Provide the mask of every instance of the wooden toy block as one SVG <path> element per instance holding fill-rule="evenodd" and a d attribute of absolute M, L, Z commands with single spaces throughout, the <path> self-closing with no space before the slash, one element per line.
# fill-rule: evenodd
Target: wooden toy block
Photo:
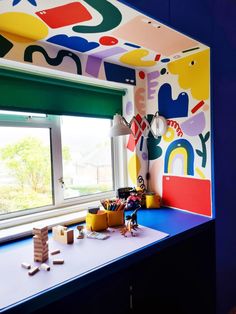
<path fill-rule="evenodd" d="M 24 262 L 21 264 L 22 267 L 26 269 L 30 269 L 31 267 L 32 266 L 28 263 Z"/>
<path fill-rule="evenodd" d="M 34 236 L 33 235 L 34 253 L 34 261 L 39 262 L 44 262 L 47 260 L 48 260 L 48 227 L 44 227 L 40 228 L 33 228 L 33 232 Z"/>
<path fill-rule="evenodd" d="M 44 263 L 40 265 L 40 269 L 41 269 L 45 271 L 50 271 L 50 266 L 48 264 Z"/>
<path fill-rule="evenodd" d="M 55 255 L 60 253 L 60 250 L 58 248 L 57 250 L 51 251 L 51 255 Z"/>
<path fill-rule="evenodd" d="M 55 259 L 57 260 L 53 260 L 53 264 L 55 265 L 64 264 L 64 260 L 62 259 Z"/>
<path fill-rule="evenodd" d="M 39 271 L 39 267 L 34 267 L 27 273 L 31 276 L 38 272 Z"/>
<path fill-rule="evenodd" d="M 54 238 L 54 240 L 64 244 L 72 244 L 74 241 L 74 231 L 72 230 L 67 230 L 67 227 L 61 226 L 59 225 L 52 228 L 53 240 Z"/>

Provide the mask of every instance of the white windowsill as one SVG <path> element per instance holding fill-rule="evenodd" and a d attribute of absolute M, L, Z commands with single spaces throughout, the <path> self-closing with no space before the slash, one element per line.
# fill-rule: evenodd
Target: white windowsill
<path fill-rule="evenodd" d="M 36 221 L 12 227 L 0 230 L 0 243 L 2 243 L 10 241 L 21 238 L 27 236 L 32 235 L 32 230 L 34 226 L 38 224 L 38 222 Z M 64 215 L 59 216 L 45 219 L 38 221 L 41 223 L 39 224 L 44 224 L 50 229 L 54 226 L 60 224 L 65 225 L 69 225 L 79 223 L 85 220 L 85 217 L 87 213 L 87 210 L 82 210 L 82 211 L 71 213 Z"/>

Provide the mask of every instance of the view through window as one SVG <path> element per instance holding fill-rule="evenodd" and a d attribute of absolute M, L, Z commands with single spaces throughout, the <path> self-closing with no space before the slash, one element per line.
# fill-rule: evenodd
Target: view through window
<path fill-rule="evenodd" d="M 112 163 L 112 143 L 108 135 L 112 120 L 107 119 L 64 116 L 53 116 L 39 115 L 35 117 L 26 116 L 24 121 L 24 114 L 0 113 L 0 214 L 23 212 L 22 211 L 36 208 L 43 209 L 50 209 L 60 207 L 64 204 L 75 204 L 82 196 L 91 196 L 114 190 Z M 61 143 L 60 147 L 54 148 L 54 143 Z"/>
<path fill-rule="evenodd" d="M 111 127 L 111 121 L 106 119 L 88 118 L 64 116 L 61 119 L 61 124 L 63 167 L 64 191 L 64 196 L 66 199 L 96 193 L 105 192 L 113 190 L 111 141 L 108 135 L 109 128 Z"/>

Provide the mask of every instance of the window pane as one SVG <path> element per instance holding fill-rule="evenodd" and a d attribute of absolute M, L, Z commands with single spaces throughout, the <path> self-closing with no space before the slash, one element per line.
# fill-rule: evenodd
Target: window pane
<path fill-rule="evenodd" d="M 6 127 L 0 126 L 0 214 L 27 209 L 51 205 L 53 201 L 52 195 L 51 170 L 50 135 L 50 130 L 41 128 L 17 127 Z"/>
<path fill-rule="evenodd" d="M 61 120 L 62 148 L 63 162 L 64 196 L 65 199 L 113 190 L 112 162 L 111 153 L 111 138 L 108 136 L 111 125 L 111 120 L 106 119 L 63 116 Z"/>

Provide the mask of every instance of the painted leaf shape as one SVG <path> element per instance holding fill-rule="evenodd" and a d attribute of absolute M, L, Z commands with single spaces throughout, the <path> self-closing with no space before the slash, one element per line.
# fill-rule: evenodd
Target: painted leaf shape
<path fill-rule="evenodd" d="M 210 131 L 209 131 L 205 134 L 204 139 L 204 141 L 207 142 L 210 136 Z"/>
<path fill-rule="evenodd" d="M 202 151 L 201 151 L 197 149 L 196 148 L 196 152 L 201 158 L 203 155 Z"/>

